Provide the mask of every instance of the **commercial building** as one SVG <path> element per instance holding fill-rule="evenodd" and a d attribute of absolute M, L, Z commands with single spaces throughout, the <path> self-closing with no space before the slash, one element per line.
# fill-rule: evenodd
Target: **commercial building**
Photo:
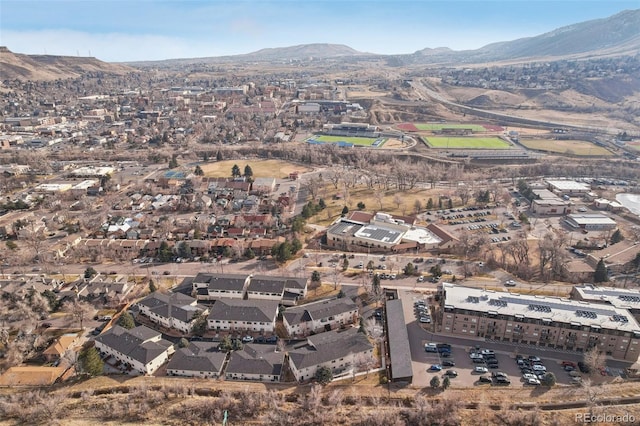
<path fill-rule="evenodd" d="M 618 226 L 614 220 L 603 214 L 583 214 L 569 214 L 565 220 L 565 221 L 571 228 L 580 229 L 588 231 L 596 231 L 613 230 Z"/>
<path fill-rule="evenodd" d="M 592 188 L 587 184 L 582 182 L 578 182 L 573 180 L 546 180 L 549 190 L 550 190 L 560 195 L 568 195 L 570 196 L 577 195 L 581 196 L 590 192 Z"/>
<path fill-rule="evenodd" d="M 444 283 L 442 287 L 442 332 L 453 335 L 469 337 L 480 337 L 493 340 L 533 345 L 550 348 L 583 352 L 596 346 L 600 351 L 615 358 L 636 362 L 640 351 L 640 326 L 633 316 L 625 309 L 593 303 L 559 298 L 490 291 Z"/>
<path fill-rule="evenodd" d="M 443 238 L 439 236 L 440 232 L 434 232 L 433 225 L 428 228 L 414 226 L 415 221 L 414 217 L 395 216 L 380 212 L 374 214 L 356 211 L 334 222 L 327 230 L 327 244 L 331 247 L 343 250 L 381 252 L 403 252 L 422 249 L 426 250 L 436 248 L 450 243 L 454 238 Z"/>

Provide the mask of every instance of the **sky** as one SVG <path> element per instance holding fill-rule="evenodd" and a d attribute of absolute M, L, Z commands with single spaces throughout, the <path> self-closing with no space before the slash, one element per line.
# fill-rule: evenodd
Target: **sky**
<path fill-rule="evenodd" d="M 219 56 L 250 53 L 265 48 L 283 47 L 313 43 L 343 44 L 362 52 L 382 54 L 404 54 L 427 48 L 448 47 L 455 50 L 476 49 L 491 43 L 538 35 L 563 26 L 594 19 L 606 18 L 623 10 L 640 8 L 640 1 L 596 0 L 451 0 L 447 1 L 421 0 L 185 0 L 178 1 L 146 0 L 0 0 L 0 44 L 17 53 L 81 56 L 93 56 L 104 61 L 119 62 Z"/>

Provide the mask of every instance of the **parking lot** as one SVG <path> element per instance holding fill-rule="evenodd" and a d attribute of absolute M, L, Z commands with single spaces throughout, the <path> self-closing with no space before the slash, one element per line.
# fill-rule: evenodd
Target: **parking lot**
<path fill-rule="evenodd" d="M 433 376 L 437 375 L 442 380 L 448 370 L 455 370 L 458 377 L 450 378 L 452 387 L 490 386 L 497 385 L 494 379 L 492 384 L 479 382 L 479 376 L 491 377 L 493 373 L 503 372 L 509 378 L 511 387 L 535 387 L 535 384 L 527 384 L 523 376 L 523 372 L 515 359 L 521 356 L 528 364 L 521 367 L 532 370 L 529 374 L 536 374 L 535 370 L 555 373 L 557 385 L 576 385 L 580 379 L 574 379 L 565 368 L 563 361 L 576 365 L 583 358 L 579 354 L 545 350 L 533 347 L 525 348 L 505 343 L 488 342 L 483 339 L 472 339 L 440 335 L 433 332 L 433 323 L 419 323 L 420 314 L 416 308 L 416 302 L 423 300 L 427 303 L 428 295 L 412 291 L 400 291 L 410 344 L 413 370 L 413 387 L 428 387 Z M 622 369 L 608 368 L 608 374 L 595 373 L 590 376 L 591 380 L 596 383 L 609 380 L 622 372 Z M 450 344 L 449 354 L 430 348 L 429 353 L 425 348 L 425 344 Z M 493 354 L 474 363 L 471 357 L 471 352 L 480 352 L 486 350 Z M 487 373 L 474 373 L 475 367 L 486 367 Z M 430 366 L 439 365 L 443 368 L 438 371 L 430 371 Z M 578 372 L 577 367 L 573 375 L 586 378 L 585 374 Z M 540 357 L 535 362 L 527 360 L 531 356 Z M 447 362 L 453 362 L 454 366 L 447 366 Z M 534 364 L 542 367 L 531 368 Z"/>

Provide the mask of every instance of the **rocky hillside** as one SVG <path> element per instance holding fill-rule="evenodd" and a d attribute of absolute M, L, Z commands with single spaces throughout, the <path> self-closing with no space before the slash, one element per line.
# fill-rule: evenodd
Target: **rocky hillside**
<path fill-rule="evenodd" d="M 75 78 L 85 73 L 96 72 L 102 72 L 110 74 L 123 74 L 134 70 L 126 66 L 107 63 L 91 57 L 53 56 L 55 55 L 29 55 L 14 53 L 10 51 L 7 47 L 0 46 L 0 75 L 2 80 L 49 80 Z"/>

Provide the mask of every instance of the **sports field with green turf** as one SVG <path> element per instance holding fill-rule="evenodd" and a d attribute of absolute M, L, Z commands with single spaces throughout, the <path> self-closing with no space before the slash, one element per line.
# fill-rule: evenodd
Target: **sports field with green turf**
<path fill-rule="evenodd" d="M 513 146 L 501 139 L 496 137 L 446 137 L 440 136 L 434 137 L 430 136 L 425 138 L 427 145 L 433 148 L 446 149 L 509 149 Z"/>
<path fill-rule="evenodd" d="M 440 131 L 443 129 L 470 129 L 474 132 L 484 132 L 487 130 L 484 126 L 476 124 L 467 124 L 445 123 L 414 123 L 415 127 L 420 131 Z"/>
<path fill-rule="evenodd" d="M 316 135 L 305 140 L 310 143 L 336 143 L 343 142 L 350 143 L 354 145 L 365 146 L 371 146 L 378 147 L 382 146 L 387 139 L 385 138 L 378 138 L 356 137 L 342 136 L 320 135 Z"/>

